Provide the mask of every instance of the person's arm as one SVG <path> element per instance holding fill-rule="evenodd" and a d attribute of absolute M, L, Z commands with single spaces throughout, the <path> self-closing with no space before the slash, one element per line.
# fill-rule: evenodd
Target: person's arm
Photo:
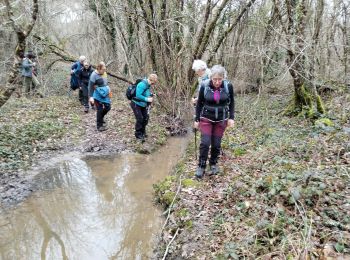
<path fill-rule="evenodd" d="M 148 102 L 148 97 L 144 96 L 145 90 L 146 92 L 147 87 L 145 82 L 142 81 L 137 85 L 136 90 L 136 94 L 135 98 L 141 101 Z"/>
<path fill-rule="evenodd" d="M 93 72 L 90 76 L 90 77 L 88 85 L 88 96 L 89 98 L 92 97 L 94 91 L 94 87 L 96 80 L 96 74 L 94 73 Z"/>
<path fill-rule="evenodd" d="M 71 74 L 73 74 L 77 68 L 77 66 L 78 66 L 76 62 L 71 66 Z"/>
<path fill-rule="evenodd" d="M 230 82 L 228 85 L 230 99 L 229 110 L 229 119 L 235 120 L 234 119 L 234 111 L 235 107 L 234 96 L 234 91 L 233 86 Z"/>
<path fill-rule="evenodd" d="M 199 91 L 199 92 L 196 108 L 196 112 L 195 121 L 198 122 L 200 121 L 200 114 L 204 105 L 204 88 L 206 88 L 202 85 Z"/>

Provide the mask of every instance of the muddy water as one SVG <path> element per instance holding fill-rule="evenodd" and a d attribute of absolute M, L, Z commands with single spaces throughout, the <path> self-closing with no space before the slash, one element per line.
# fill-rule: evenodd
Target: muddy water
<path fill-rule="evenodd" d="M 158 152 L 151 155 L 123 155 L 113 158 L 91 159 L 85 160 L 73 159 L 61 162 L 57 167 L 39 175 L 40 190 L 18 207 L 0 215 L 0 259 L 148 259 L 151 255 L 155 236 L 161 227 L 161 213 L 153 204 L 152 184 L 168 175 L 186 147 L 186 139 L 173 138 Z"/>

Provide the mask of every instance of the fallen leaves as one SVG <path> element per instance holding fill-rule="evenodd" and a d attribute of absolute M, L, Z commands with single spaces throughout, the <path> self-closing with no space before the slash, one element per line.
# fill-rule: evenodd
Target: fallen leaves
<path fill-rule="evenodd" d="M 219 164 L 223 169 L 222 174 L 213 178 L 205 176 L 194 190 L 185 188 L 181 190 L 180 199 L 173 209 L 174 214 L 183 208 L 188 209 L 189 214 L 186 219 L 193 219 L 193 224 L 189 232 L 185 226 L 173 244 L 174 248 L 171 257 L 181 256 L 190 259 L 198 259 L 205 255 L 213 259 L 231 259 L 237 258 L 257 259 L 313 259 L 323 257 L 344 257 L 350 253 L 350 216 L 350 182 L 348 160 L 350 136 L 344 134 L 343 127 L 349 127 L 349 121 L 346 125 L 340 126 L 343 121 L 335 116 L 332 117 L 332 129 L 318 125 L 314 127 L 311 122 L 298 118 L 285 118 L 279 115 L 275 116 L 274 109 L 280 111 L 284 103 L 278 97 L 260 98 L 255 103 L 256 107 L 248 106 L 244 96 L 238 99 L 240 111 L 236 129 L 226 131 L 222 144 L 224 154 Z M 192 143 L 189 147 L 186 159 L 182 162 L 186 165 L 181 173 L 182 178 L 191 178 L 195 171 L 194 147 Z M 176 217 L 174 222 L 169 228 L 173 229 L 177 226 L 182 226 L 183 218 Z M 333 251 L 322 253 L 323 246 L 330 244 Z M 176 250 L 186 245 L 186 253 Z M 350 104 L 350 99 L 343 100 L 346 104 Z M 330 256 L 330 252 L 334 252 L 339 255 Z M 208 234 L 195 236 L 191 234 L 204 234 Z"/>

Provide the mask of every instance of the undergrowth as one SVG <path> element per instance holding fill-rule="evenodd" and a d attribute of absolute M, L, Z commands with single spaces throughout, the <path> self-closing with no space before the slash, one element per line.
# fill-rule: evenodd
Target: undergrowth
<path fill-rule="evenodd" d="M 286 97 L 277 95 L 272 97 L 242 96 L 237 97 L 236 127 L 227 131 L 222 143 L 221 174 L 213 178 L 206 177 L 194 188 L 183 188 L 176 203 L 172 206 L 175 221 L 168 224 L 168 232 L 173 233 L 179 226 L 182 231 L 169 250 L 169 255 L 174 257 L 179 256 L 189 259 L 193 257 L 208 256 L 218 259 L 265 259 L 265 257 L 275 257 L 283 259 L 294 259 L 300 257 L 315 259 L 327 256 L 326 248 L 335 254 L 350 254 L 350 96 L 348 92 L 324 98 L 327 109 L 326 120 L 312 121 L 302 117 L 286 117 L 281 113 L 286 105 Z M 192 142 L 187 153 L 188 160 L 179 176 L 183 178 L 193 178 L 196 165 Z M 178 185 L 176 179 L 169 190 L 174 191 Z M 191 231 L 184 225 L 185 221 L 191 221 Z M 184 216 L 176 213 L 184 210 L 188 213 Z"/>

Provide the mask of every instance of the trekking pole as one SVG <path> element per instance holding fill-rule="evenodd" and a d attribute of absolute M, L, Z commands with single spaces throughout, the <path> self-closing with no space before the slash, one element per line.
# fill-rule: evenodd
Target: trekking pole
<path fill-rule="evenodd" d="M 195 137 L 195 149 L 194 154 L 195 152 L 195 158 L 197 162 L 197 130 L 198 130 L 197 128 L 193 128 L 194 133 Z M 193 120 L 195 120 L 196 114 L 196 105 L 193 105 L 194 112 L 193 116 Z"/>
<path fill-rule="evenodd" d="M 195 153 L 194 151 L 195 155 L 195 159 L 197 160 L 197 128 L 194 128 L 195 140 Z"/>

